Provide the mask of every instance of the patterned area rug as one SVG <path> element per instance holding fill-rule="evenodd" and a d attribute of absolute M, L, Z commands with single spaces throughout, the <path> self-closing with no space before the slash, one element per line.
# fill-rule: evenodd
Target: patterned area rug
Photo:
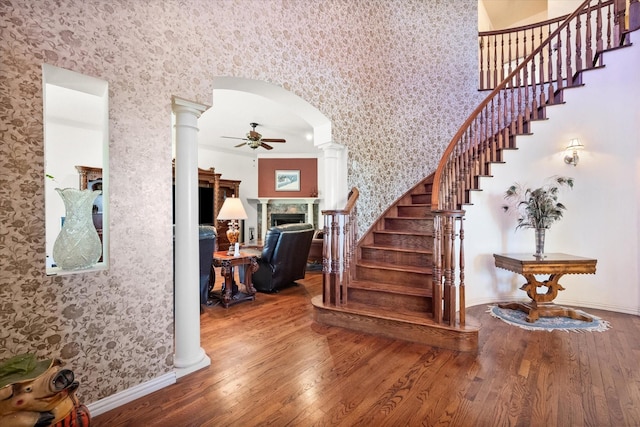
<path fill-rule="evenodd" d="M 602 332 L 608 330 L 610 326 L 609 322 L 580 310 L 575 310 L 579 313 L 585 314 L 593 318 L 593 322 L 589 322 L 563 317 L 543 317 L 532 323 L 526 322 L 526 313 L 518 310 L 506 309 L 501 308 L 496 305 L 490 305 L 487 311 L 493 316 L 511 325 L 517 326 L 524 329 L 535 331 L 542 331 L 540 330 L 550 331 L 557 330 L 569 332 Z"/>

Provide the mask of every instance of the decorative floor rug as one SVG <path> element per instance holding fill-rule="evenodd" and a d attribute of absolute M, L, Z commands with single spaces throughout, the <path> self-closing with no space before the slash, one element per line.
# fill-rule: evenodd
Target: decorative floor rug
<path fill-rule="evenodd" d="M 541 317 L 535 323 L 530 323 L 526 321 L 527 314 L 519 310 L 505 309 L 501 308 L 496 305 L 490 305 L 488 311 L 492 316 L 512 325 L 528 330 L 537 331 L 550 331 L 557 330 L 569 332 L 602 332 L 608 330 L 610 326 L 609 322 L 580 310 L 575 310 L 579 313 L 585 314 L 593 318 L 593 322 L 589 322 L 563 317 Z"/>

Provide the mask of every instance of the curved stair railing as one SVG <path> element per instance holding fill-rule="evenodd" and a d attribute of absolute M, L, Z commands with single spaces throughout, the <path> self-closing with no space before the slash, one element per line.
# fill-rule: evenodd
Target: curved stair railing
<path fill-rule="evenodd" d="M 490 163 L 502 162 L 503 151 L 515 148 L 515 136 L 529 133 L 531 121 L 545 118 L 547 106 L 561 103 L 564 89 L 581 85 L 582 71 L 598 67 L 602 51 L 627 43 L 626 36 L 624 0 L 585 0 L 574 13 L 569 15 L 553 30 L 546 21 L 547 31 L 536 46 L 532 44 L 522 52 L 531 52 L 522 59 L 518 48 L 513 61 L 509 55 L 504 78 L 467 119 L 448 145 L 434 174 L 399 199 L 358 242 L 356 204 L 359 194 L 357 188 L 351 189 L 345 209 L 339 210 L 324 210 L 323 265 L 323 295 L 315 299 L 316 315 L 323 323 L 343 326 L 348 323 L 358 330 L 385 332 L 390 336 L 416 331 L 410 338 L 425 342 L 436 342 L 447 348 L 460 349 L 478 341 L 471 325 L 466 325 L 465 300 L 464 205 L 470 202 L 470 193 L 479 187 L 479 177 L 490 176 Z M 420 256 L 410 257 L 405 270 L 389 267 L 419 245 Z M 640 0 L 631 0 L 631 21 L 640 26 Z M 419 275 L 432 276 L 420 283 Z M 360 261 L 365 248 L 366 261 Z M 435 325 L 436 333 L 428 332 Z"/>
<path fill-rule="evenodd" d="M 585 0 L 573 13 L 569 15 L 520 62 L 517 43 L 513 61 L 509 55 L 500 60 L 510 71 L 466 120 L 445 150 L 434 176 L 431 206 L 434 217 L 434 261 L 432 291 L 434 302 L 434 321 L 451 325 L 456 325 L 456 309 L 459 304 L 459 325 L 465 325 L 463 220 L 464 216 L 463 205 L 469 203 L 470 192 L 478 189 L 478 177 L 489 176 L 490 163 L 500 162 L 504 150 L 515 148 L 515 136 L 528 133 L 531 121 L 544 118 L 546 106 L 562 102 L 562 89 L 582 84 L 580 71 L 597 67 L 600 54 L 607 47 L 613 47 L 624 43 L 625 1 Z M 609 36 L 614 29 L 620 40 L 612 43 Z M 495 70 L 484 70 L 485 76 L 501 74 Z M 494 77 L 487 77 L 488 83 L 493 83 Z"/>

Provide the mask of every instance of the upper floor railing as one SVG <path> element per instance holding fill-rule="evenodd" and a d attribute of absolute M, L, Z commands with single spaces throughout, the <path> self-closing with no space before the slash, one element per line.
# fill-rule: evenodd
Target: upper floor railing
<path fill-rule="evenodd" d="M 567 20 L 569 14 L 560 17 L 529 25 L 501 30 L 480 32 L 478 36 L 479 50 L 479 86 L 481 90 L 492 89 L 506 78 L 521 62 Z M 625 0 L 608 0 L 599 2 L 583 9 L 574 17 L 573 25 L 562 31 L 550 47 L 554 51 L 573 44 L 578 48 L 573 56 L 567 51 L 567 67 L 576 72 L 586 67 L 584 61 L 588 58 L 598 58 L 592 53 L 611 48 L 624 41 L 622 32 L 625 27 Z M 550 77 L 549 68 L 539 67 L 539 81 L 547 81 Z M 581 45 L 585 46 L 586 59 L 578 55 L 582 52 Z M 571 41 L 572 36 L 576 41 Z"/>

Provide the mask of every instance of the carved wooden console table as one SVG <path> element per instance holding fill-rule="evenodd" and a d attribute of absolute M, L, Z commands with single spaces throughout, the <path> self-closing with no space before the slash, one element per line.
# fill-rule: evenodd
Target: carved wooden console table
<path fill-rule="evenodd" d="M 595 274 L 597 260 L 561 253 L 549 253 L 540 258 L 530 254 L 494 254 L 495 266 L 523 275 L 527 281 L 520 289 L 525 291 L 530 298 L 531 302 L 523 303 L 518 302 L 498 304 L 502 308 L 516 309 L 527 313 L 527 322 L 535 322 L 540 317 L 550 317 L 563 316 L 586 321 L 593 321 L 591 317 L 584 315 L 569 307 L 563 307 L 551 303 L 556 297 L 558 292 L 565 289 L 557 282 L 564 274 Z M 538 281 L 534 275 L 549 275 L 548 280 Z M 547 287 L 546 293 L 538 293 L 538 287 Z"/>

